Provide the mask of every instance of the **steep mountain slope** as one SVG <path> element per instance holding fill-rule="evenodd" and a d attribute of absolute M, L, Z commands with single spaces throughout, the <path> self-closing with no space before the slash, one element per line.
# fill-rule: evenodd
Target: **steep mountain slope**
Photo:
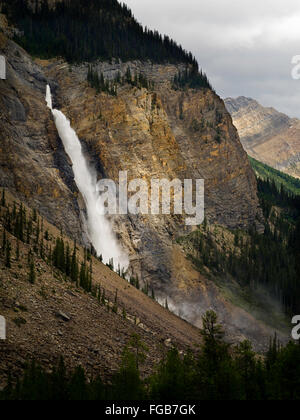
<path fill-rule="evenodd" d="M 85 142 L 90 155 L 102 176 L 118 181 L 118 173 L 122 170 L 128 170 L 128 179 L 142 178 L 149 181 L 153 178 L 205 179 L 205 188 L 206 216 L 212 223 L 217 222 L 232 228 L 244 228 L 254 224 L 258 213 L 258 203 L 256 193 L 256 182 L 235 130 L 221 100 L 210 90 L 195 91 L 191 90 L 184 92 L 171 89 L 170 82 L 177 70 L 174 66 L 145 66 L 141 63 L 131 63 L 133 75 L 136 68 L 142 68 L 145 75 L 151 80 L 153 74 L 159 74 L 162 83 L 155 79 L 156 86 L 155 90 L 140 89 L 126 85 L 118 87 L 118 96 L 114 97 L 106 94 L 96 94 L 95 90 L 88 87 L 86 80 L 87 68 L 73 66 L 71 72 L 65 62 L 43 62 L 47 76 L 59 83 L 56 98 L 65 113 L 69 117 L 81 140 Z M 170 247 L 173 238 L 187 229 L 183 218 L 166 216 L 156 217 L 129 217 L 133 226 L 125 229 L 135 240 L 137 248 L 131 251 L 143 256 L 146 252 L 155 254 L 158 248 L 161 255 L 164 251 L 164 245 L 159 246 L 154 238 Z M 106 64 L 105 77 L 112 77 L 118 70 L 124 73 L 127 65 Z M 163 268 L 166 257 L 166 253 L 156 262 L 152 260 L 148 270 L 153 271 L 153 265 L 164 273 L 164 278 L 167 273 Z M 146 278 L 144 270 L 141 277 Z"/>
<path fill-rule="evenodd" d="M 155 77 L 156 86 L 153 90 L 139 89 L 127 85 L 118 87 L 117 97 L 97 93 L 86 84 L 87 68 L 74 66 L 70 69 L 66 63 L 53 61 L 49 62 L 40 62 L 49 78 L 56 80 L 60 87 L 56 92 L 56 99 L 65 114 L 69 116 L 81 140 L 85 142 L 89 154 L 100 175 L 117 181 L 119 170 L 127 170 L 129 179 L 142 178 L 148 181 L 152 178 L 183 179 L 205 178 L 206 187 L 206 215 L 211 223 L 217 222 L 231 228 L 246 228 L 255 224 L 258 207 L 256 192 L 256 183 L 234 128 L 221 100 L 211 90 L 195 91 L 174 91 L 169 84 L 177 70 L 174 66 L 152 66 L 141 63 L 113 64 L 99 64 L 99 73 L 103 70 L 105 78 L 113 78 L 118 71 L 123 75 L 129 64 L 132 74 L 141 69 L 148 79 L 152 81 L 152 74 L 159 74 L 160 81 Z M 127 220 L 122 217 L 115 217 L 116 229 L 122 242 L 128 249 L 134 273 L 153 286 L 158 296 L 168 296 L 171 305 L 187 319 L 199 326 L 202 311 L 211 307 L 217 308 L 231 335 L 237 337 L 243 335 L 240 320 L 245 316 L 247 324 L 256 324 L 255 329 L 261 331 L 254 320 L 245 313 L 236 312 L 232 305 L 226 302 L 214 285 L 194 270 L 186 259 L 184 251 L 176 244 L 176 238 L 188 233 L 184 218 L 168 216 L 129 216 Z M 200 302 L 197 311 L 191 309 Z M 250 334 L 255 339 L 254 328 Z"/>
<path fill-rule="evenodd" d="M 81 364 L 93 378 L 100 373 L 105 378 L 110 377 L 119 365 L 122 351 L 133 333 L 138 333 L 149 348 L 148 356 L 144 368 L 145 373 L 150 371 L 170 346 L 176 345 L 181 351 L 200 343 L 200 335 L 197 329 L 174 315 L 120 277 L 92 256 L 94 287 L 100 286 L 102 297 L 105 292 L 105 303 L 101 302 L 65 277 L 62 272 L 54 267 L 49 261 L 49 251 L 54 249 L 57 238 L 61 238 L 73 248 L 73 242 L 56 228 L 38 215 L 35 223 L 32 210 L 26 207 L 26 219 L 32 222 L 32 234 L 28 244 L 18 240 L 15 236 L 6 231 L 6 239 L 11 245 L 11 268 L 5 267 L 7 257 L 3 253 L 3 225 L 7 218 L 7 207 L 12 212 L 14 202 L 17 202 L 16 208 L 19 212 L 19 203 L 6 191 L 5 198 L 6 206 L 0 206 L 0 225 L 1 237 L 0 260 L 0 314 L 7 319 L 7 341 L 0 341 L 0 387 L 4 384 L 10 372 L 13 376 L 21 372 L 26 361 L 34 358 L 48 369 L 56 365 L 60 356 L 64 356 L 67 366 L 71 367 Z M 29 282 L 29 269 L 28 261 L 30 250 L 34 251 L 35 244 L 38 244 L 37 253 L 33 252 L 36 277 L 34 285 Z M 84 261 L 84 250 L 77 246 L 77 253 L 80 260 Z M 39 241 L 35 240 L 38 225 L 40 230 Z M 117 290 L 117 311 L 113 311 Z M 39 250 L 43 243 L 43 255 Z"/>
<path fill-rule="evenodd" d="M 234 124 L 238 130 L 243 145 L 248 154 L 256 159 L 284 172 L 296 177 L 300 177 L 300 120 L 294 118 L 290 118 L 272 108 L 266 108 L 262 106 L 256 101 L 250 98 L 241 97 L 237 98 L 229 98 L 225 99 L 225 103 L 228 110 L 232 116 Z"/>
<path fill-rule="evenodd" d="M 64 60 L 35 61 L 22 49 L 2 34 L 1 52 L 8 58 L 8 79 L 0 82 L 0 91 L 4 148 L 1 157 L 1 184 L 13 192 L 16 197 L 38 209 L 45 218 L 74 238 L 86 243 L 80 220 L 80 209 L 84 210 L 83 201 L 74 184 L 72 170 L 55 130 L 50 112 L 44 100 L 46 83 L 51 85 L 55 103 L 70 119 L 99 177 L 107 177 L 117 181 L 119 170 L 127 170 L 129 179 L 142 178 L 148 181 L 152 178 L 206 179 L 206 215 L 211 224 L 217 223 L 231 229 L 247 229 L 254 226 L 260 227 L 261 213 L 257 196 L 256 180 L 231 119 L 221 99 L 210 89 L 174 89 L 173 79 L 186 64 L 156 64 L 138 61 L 123 63 L 117 61 L 93 63 L 94 71 L 103 72 L 105 79 L 113 80 L 119 71 L 122 77 L 130 66 L 132 75 L 139 71 L 152 82 L 148 88 L 137 87 L 130 83 L 118 83 L 116 96 L 98 92 L 87 83 L 88 65 L 69 65 Z M 195 270 L 186 256 L 185 250 L 176 242 L 177 238 L 192 232 L 185 225 L 184 217 L 162 216 L 129 216 L 113 217 L 115 232 L 130 256 L 132 272 L 144 283 L 153 287 L 158 297 L 163 300 L 168 297 L 171 307 L 196 325 L 200 325 L 202 314 L 209 308 L 215 308 L 227 327 L 230 340 L 239 340 L 245 337 L 251 338 L 257 347 L 264 346 L 274 329 L 258 321 L 254 314 L 228 301 L 213 282 Z M 24 109 L 22 118 L 13 110 Z"/>

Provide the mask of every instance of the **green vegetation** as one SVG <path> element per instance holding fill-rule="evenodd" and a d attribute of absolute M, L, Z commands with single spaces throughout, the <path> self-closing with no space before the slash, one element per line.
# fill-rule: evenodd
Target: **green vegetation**
<path fill-rule="evenodd" d="M 141 73 L 137 74 L 137 73 L 133 76 L 129 66 L 127 69 L 125 76 L 122 77 L 120 73 L 118 73 L 113 80 L 105 80 L 103 73 L 99 74 L 93 67 L 94 66 L 89 65 L 87 79 L 89 85 L 95 89 L 97 93 L 102 92 L 108 93 L 113 96 L 117 96 L 117 90 L 118 86 L 123 86 L 127 84 L 135 87 L 140 88 L 153 89 L 154 85 Z"/>
<path fill-rule="evenodd" d="M 242 290 L 255 292 L 263 289 L 269 292 L 269 297 L 274 298 L 280 303 L 288 315 L 300 314 L 300 270 L 299 266 L 300 256 L 300 196 L 294 196 L 281 187 L 279 191 L 274 182 L 258 179 L 258 187 L 261 204 L 265 218 L 265 227 L 263 233 L 259 233 L 253 228 L 249 232 L 239 231 L 234 232 L 234 239 L 232 244 L 226 244 L 225 240 L 222 247 L 217 241 L 213 230 L 204 225 L 186 237 L 179 240 L 186 248 L 190 259 L 198 270 L 207 275 L 207 268 L 214 279 L 229 283 L 229 279 L 234 279 L 239 285 Z"/>
<path fill-rule="evenodd" d="M 13 321 L 20 329 L 21 327 L 21 326 L 26 324 L 27 322 L 24 318 L 20 317 L 16 318 L 14 318 Z"/>
<path fill-rule="evenodd" d="M 36 279 L 35 268 L 34 263 L 32 260 L 30 264 L 30 269 L 28 279 L 31 284 L 34 284 Z"/>
<path fill-rule="evenodd" d="M 250 163 L 254 170 L 258 178 L 265 180 L 269 180 L 270 182 L 274 182 L 278 189 L 280 190 L 283 185 L 284 189 L 293 194 L 300 195 L 300 179 L 295 178 L 286 174 L 267 165 L 261 162 L 260 162 L 249 156 Z"/>
<path fill-rule="evenodd" d="M 82 366 L 78 367 L 72 372 L 68 372 L 62 358 L 52 373 L 47 373 L 33 361 L 28 364 L 23 377 L 13 383 L 10 377 L 6 387 L 0 394 L 0 400 L 114 400 L 118 401 L 151 400 L 161 401 L 246 400 L 300 400 L 300 345 L 291 342 L 284 347 L 280 346 L 276 338 L 270 341 L 269 351 L 262 357 L 258 357 L 254 352 L 250 342 L 245 341 L 235 346 L 228 344 L 224 341 L 224 331 L 218 323 L 216 314 L 209 310 L 203 317 L 203 328 L 201 332 L 203 344 L 197 352 L 188 351 L 184 356 L 175 348 L 171 349 L 156 367 L 150 376 L 142 378 L 140 372 L 145 362 L 148 349 L 137 334 L 133 335 L 124 350 L 120 367 L 108 383 L 104 383 L 100 376 L 88 381 Z"/>
<path fill-rule="evenodd" d="M 60 2 L 50 9 L 47 0 L 33 1 L 33 7 L 28 6 L 28 0 L 8 0 L 3 2 L 3 12 L 7 14 L 11 22 L 20 29 L 20 35 L 16 36 L 16 41 L 26 50 L 35 57 L 47 59 L 55 57 L 61 57 L 72 63 L 93 62 L 99 60 L 112 62 L 113 59 L 125 62 L 136 60 L 144 61 L 149 60 L 154 63 L 162 64 L 166 63 L 179 64 L 186 64 L 187 69 L 175 76 L 173 85 L 175 89 L 191 88 L 198 89 L 205 88 L 212 89 L 207 77 L 203 72 L 199 72 L 199 67 L 195 58 L 167 36 L 162 37 L 159 33 L 142 27 L 133 16 L 131 11 L 125 4 L 121 4 L 116 0 L 76 0 Z M 131 75 L 127 73 L 123 78 L 119 73 L 114 80 L 104 80 L 103 74 L 98 74 L 93 68 L 89 66 L 88 79 L 89 84 L 99 92 L 105 92 L 115 96 L 117 92 L 117 86 L 128 83 L 134 86 L 149 88 L 154 87 L 142 74 Z"/>
<path fill-rule="evenodd" d="M 98 59 L 107 60 L 118 58 L 125 62 L 131 60 L 150 60 L 156 63 L 185 63 L 190 64 L 196 68 L 197 64 L 195 58 L 167 36 L 163 37 L 156 31 L 143 28 L 133 16 L 131 11 L 125 4 L 121 4 L 116 0 L 77 0 L 58 2 L 55 8 L 49 9 L 47 1 L 43 0 L 38 8 L 38 1 L 33 1 L 33 8 L 28 7 L 26 0 L 6 0 L 3 10 L 24 34 L 18 41 L 32 55 L 44 58 L 50 58 L 60 56 L 71 62 L 93 61 Z"/>
<path fill-rule="evenodd" d="M 183 89 L 187 88 L 196 89 L 202 89 L 206 88 L 212 90 L 213 89 L 205 73 L 202 72 L 202 69 L 199 73 L 198 68 L 192 68 L 190 69 L 186 68 L 185 72 L 180 72 L 174 77 L 173 84 L 173 88 L 177 90 L 178 89 Z"/>
<path fill-rule="evenodd" d="M 50 237 L 48 229 L 44 233 L 44 223 L 35 209 L 31 214 L 27 214 L 26 210 L 22 203 L 18 205 L 15 201 L 11 207 L 5 197 L 5 191 L 3 188 L 0 203 L 0 221 L 3 225 L 1 246 L 0 253 L 0 262 L 5 270 L 9 270 L 14 269 L 14 265 L 18 262 L 18 268 L 22 269 L 20 250 L 20 243 L 27 249 L 27 255 L 23 257 L 27 258 L 27 273 L 25 277 L 30 284 L 34 285 L 39 283 L 38 274 L 40 271 L 37 265 L 39 259 L 44 261 L 51 269 L 55 278 L 64 281 L 68 281 L 78 288 L 90 294 L 97 299 L 100 305 L 107 306 L 108 310 L 112 309 L 115 314 L 124 316 L 125 308 L 122 313 L 119 309 L 118 296 L 116 291 L 114 303 L 111 303 L 105 289 L 98 286 L 93 283 L 93 258 L 97 259 L 102 263 L 102 257 L 97 258 L 96 254 L 93 248 L 84 250 L 83 259 L 78 254 L 78 249 L 75 241 L 71 252 L 69 242 L 63 239 L 62 234 L 58 237 Z M 12 257 L 12 247 L 13 242 L 8 240 L 10 234 L 15 240 L 15 261 Z M 126 273 L 118 267 L 117 273 L 125 279 Z M 43 285 L 40 294 L 47 298 L 47 291 Z M 134 278 L 133 285 L 138 288 L 140 283 L 137 278 Z M 109 269 L 114 270 L 114 265 L 112 258 L 108 265 Z"/>

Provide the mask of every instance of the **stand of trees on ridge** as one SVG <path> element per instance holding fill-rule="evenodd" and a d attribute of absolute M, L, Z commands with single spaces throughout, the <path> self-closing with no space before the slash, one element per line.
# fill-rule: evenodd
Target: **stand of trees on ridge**
<path fill-rule="evenodd" d="M 11 22 L 22 32 L 15 39 L 23 48 L 35 57 L 44 58 L 62 57 L 70 63 L 92 62 L 97 60 L 110 61 L 117 58 L 125 62 L 135 60 L 145 61 L 149 60 L 155 63 L 186 64 L 190 70 L 175 77 L 174 85 L 177 89 L 185 87 L 212 89 L 207 77 L 199 68 L 195 57 L 167 36 L 162 36 L 157 32 L 142 27 L 133 16 L 131 11 L 125 4 L 121 4 L 116 0 L 70 0 L 58 3 L 53 7 L 49 7 L 47 0 L 33 2 L 33 6 L 28 5 L 28 0 L 4 0 L 3 12 L 7 14 Z M 108 93 L 114 94 L 114 90 L 110 87 Z M 102 92 L 108 87 L 104 85 Z"/>
<path fill-rule="evenodd" d="M 300 195 L 300 179 L 295 178 L 287 174 L 273 168 L 249 156 L 249 160 L 251 165 L 256 173 L 258 177 L 266 181 L 269 180 L 276 185 L 278 190 L 281 190 L 282 187 L 288 192 L 292 193 L 292 195 Z"/>
<path fill-rule="evenodd" d="M 126 74 L 122 77 L 119 71 L 113 80 L 105 79 L 103 73 L 99 74 L 97 70 L 90 64 L 88 68 L 87 80 L 90 86 L 94 88 L 97 93 L 102 92 L 108 93 L 113 96 L 117 95 L 118 86 L 123 86 L 127 84 L 139 88 L 154 89 L 154 83 L 149 81 L 146 76 L 141 73 L 136 73 L 133 75 L 129 66 L 127 69 Z"/>
<path fill-rule="evenodd" d="M 124 61 L 133 60 L 150 60 L 156 63 L 185 63 L 197 67 L 196 59 L 167 36 L 162 37 L 159 33 L 142 27 L 133 16 L 131 11 L 125 4 L 121 4 L 116 0 L 71 0 L 57 3 L 54 8 L 49 8 L 47 0 L 43 0 L 40 7 L 37 0 L 33 7 L 28 6 L 28 0 L 7 0 L 3 10 L 25 35 L 20 40 L 23 46 L 33 55 L 47 58 L 59 56 L 64 57 L 70 62 L 92 61 L 98 59 L 109 60 L 113 58 L 119 58 Z"/>
<path fill-rule="evenodd" d="M 194 89 L 208 89 L 213 90 L 211 85 L 206 74 L 201 70 L 199 73 L 198 68 L 186 68 L 186 70 L 175 75 L 173 82 L 173 89 L 179 90 L 187 88 Z"/>

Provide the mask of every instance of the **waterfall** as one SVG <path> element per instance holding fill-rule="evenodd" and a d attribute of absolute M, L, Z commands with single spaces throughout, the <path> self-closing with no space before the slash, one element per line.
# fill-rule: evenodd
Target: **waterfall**
<path fill-rule="evenodd" d="M 104 263 L 108 263 L 112 257 L 116 268 L 119 264 L 121 269 L 126 270 L 129 265 L 129 261 L 128 257 L 118 242 L 107 216 L 104 215 L 104 205 L 99 198 L 99 194 L 96 189 L 97 183 L 96 171 L 90 167 L 83 153 L 81 144 L 76 133 L 71 127 L 70 122 L 62 112 L 52 108 L 52 99 L 50 87 L 47 84 L 46 97 L 47 106 L 51 109 L 56 127 L 59 135 L 63 143 L 65 151 L 72 161 L 75 182 L 84 200 L 86 208 L 87 216 L 83 216 L 85 225 L 86 232 L 98 255 L 102 255 Z"/>

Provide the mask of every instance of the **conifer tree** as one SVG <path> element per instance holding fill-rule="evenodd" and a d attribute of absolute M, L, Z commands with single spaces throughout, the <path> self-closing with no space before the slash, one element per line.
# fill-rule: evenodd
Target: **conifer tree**
<path fill-rule="evenodd" d="M 29 280 L 29 283 L 34 284 L 36 280 L 36 276 L 35 271 L 34 261 L 32 260 L 30 264 L 28 280 Z"/>
<path fill-rule="evenodd" d="M 132 77 L 130 67 L 128 66 L 127 68 L 125 78 L 126 76 L 126 81 L 128 84 L 132 84 Z"/>
<path fill-rule="evenodd" d="M 12 219 L 15 219 L 17 214 L 16 202 L 14 200 L 12 214 Z"/>
<path fill-rule="evenodd" d="M 125 319 L 127 319 L 127 314 L 125 309 L 123 306 L 122 315 L 123 319 L 127 320 Z"/>
<path fill-rule="evenodd" d="M 11 245 L 9 241 L 7 241 L 6 244 L 6 248 L 5 261 L 5 265 L 7 268 L 11 268 Z"/>
<path fill-rule="evenodd" d="M 75 283 L 77 283 L 78 277 L 78 272 L 79 272 L 77 259 L 76 254 L 76 244 L 74 247 L 71 263 L 71 267 L 70 274 L 71 280 Z"/>
<path fill-rule="evenodd" d="M 118 313 L 118 290 L 116 289 L 114 301 L 113 310 L 114 313 Z"/>
<path fill-rule="evenodd" d="M 7 241 L 6 233 L 6 229 L 4 228 L 3 227 L 2 243 L 2 254 L 4 255 L 5 253 Z"/>
<path fill-rule="evenodd" d="M 101 296 L 101 301 L 102 305 L 105 305 L 106 303 L 105 289 L 103 289 L 102 298 Z"/>
<path fill-rule="evenodd" d="M 3 188 L 2 193 L 1 202 L 1 206 L 4 207 L 6 206 L 6 202 L 5 191 Z"/>
<path fill-rule="evenodd" d="M 20 257 L 20 248 L 19 239 L 17 239 L 16 254 L 16 260 L 19 261 Z"/>
<path fill-rule="evenodd" d="M 39 220 L 37 220 L 36 233 L 36 243 L 40 242 L 39 241 L 40 231 L 40 224 Z"/>
<path fill-rule="evenodd" d="M 70 248 L 68 242 L 67 244 L 66 250 L 65 263 L 65 272 L 68 277 L 70 277 L 71 273 L 71 263 Z"/>
<path fill-rule="evenodd" d="M 45 255 L 44 254 L 44 243 L 42 238 L 40 245 L 40 255 L 41 259 L 44 259 Z"/>
<path fill-rule="evenodd" d="M 37 211 L 34 207 L 32 215 L 32 220 L 33 222 L 37 222 Z"/>
<path fill-rule="evenodd" d="M 169 310 L 168 301 L 168 300 L 166 297 L 165 304 L 165 309 Z"/>
<path fill-rule="evenodd" d="M 33 260 L 33 256 L 32 249 L 30 248 L 28 253 L 27 258 L 28 267 L 30 267 L 30 263 L 31 264 Z"/>

